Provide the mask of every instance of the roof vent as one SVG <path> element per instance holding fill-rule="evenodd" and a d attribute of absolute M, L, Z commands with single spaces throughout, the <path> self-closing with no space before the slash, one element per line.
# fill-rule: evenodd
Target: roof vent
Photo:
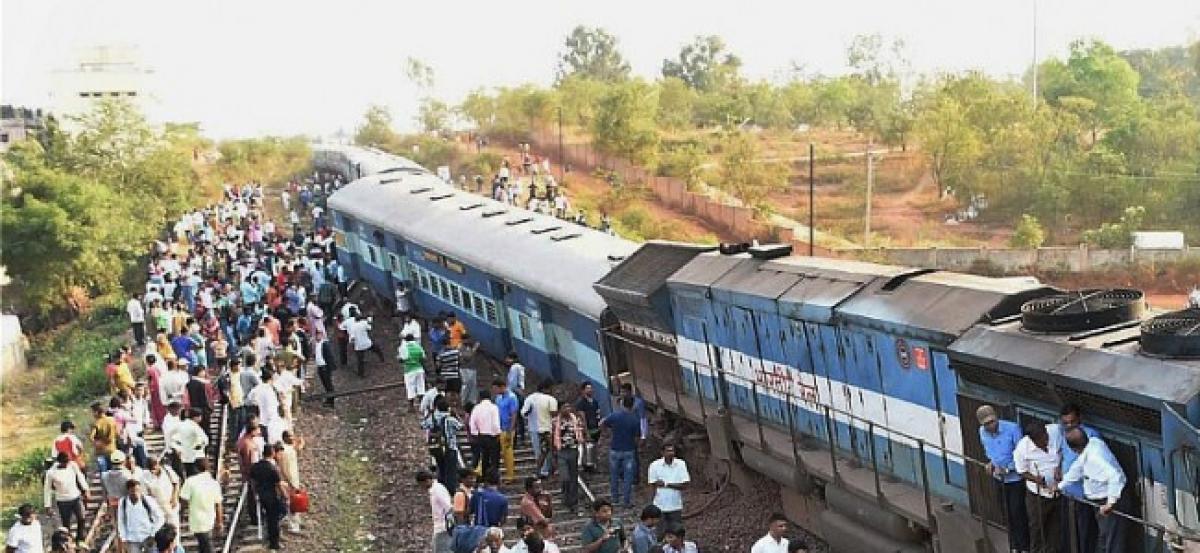
<path fill-rule="evenodd" d="M 1176 358 L 1200 358 L 1200 308 L 1190 308 L 1157 316 L 1142 323 L 1139 340 L 1143 352 L 1154 355 Z"/>
<path fill-rule="evenodd" d="M 442 194 L 434 195 L 430 197 L 430 201 L 437 201 L 453 197 L 454 193 L 444 193 Z"/>
<path fill-rule="evenodd" d="M 927 268 L 923 268 L 901 274 L 891 278 L 881 287 L 881 292 L 892 292 L 901 286 L 910 279 L 938 271 L 935 269 Z"/>
<path fill-rule="evenodd" d="M 775 259 L 790 256 L 793 250 L 792 244 L 769 244 L 768 245 L 754 246 L 748 250 L 752 257 L 756 259 L 767 260 Z"/>
<path fill-rule="evenodd" d="M 522 217 L 508 221 L 507 220 L 505 224 L 509 226 L 514 226 L 526 223 L 531 221 L 534 219 L 531 217 Z"/>
<path fill-rule="evenodd" d="M 558 230 L 562 228 L 561 226 L 552 226 L 536 229 L 531 230 L 531 233 L 536 234 L 542 234 Z"/>
<path fill-rule="evenodd" d="M 475 209 L 480 207 L 484 204 L 480 203 L 474 203 L 470 204 L 459 206 L 460 211 L 466 211 Z"/>
<path fill-rule="evenodd" d="M 1025 330 L 1033 332 L 1057 333 L 1082 331 L 1111 326 L 1139 319 L 1146 310 L 1143 291 L 1129 289 L 1085 289 L 1061 294 L 1057 294 L 1034 299 L 1023 304 L 1021 308 L 1022 325 Z"/>
<path fill-rule="evenodd" d="M 553 236 L 551 238 L 552 241 L 559 242 L 568 240 L 580 237 L 582 233 L 568 233 L 563 235 Z"/>
<path fill-rule="evenodd" d="M 724 243 L 720 244 L 718 248 L 719 252 L 724 255 L 734 255 L 744 253 L 750 250 L 751 244 L 747 242 L 731 244 Z"/>
<path fill-rule="evenodd" d="M 501 209 L 494 209 L 496 210 L 485 211 L 482 213 L 482 217 L 489 218 L 504 214 L 508 211 Z"/>
<path fill-rule="evenodd" d="M 384 185 L 396 183 L 401 182 L 402 179 L 398 178 L 392 178 L 390 179 L 382 179 L 379 183 L 380 185 Z"/>
<path fill-rule="evenodd" d="M 419 187 L 410 191 L 411 194 L 419 194 L 431 191 L 433 189 L 430 187 Z"/>

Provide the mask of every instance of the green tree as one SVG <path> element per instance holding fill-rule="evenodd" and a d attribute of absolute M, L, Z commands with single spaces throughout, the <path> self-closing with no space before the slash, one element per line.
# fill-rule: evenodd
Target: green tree
<path fill-rule="evenodd" d="M 558 67 L 558 78 L 560 82 L 569 77 L 576 76 L 603 82 L 615 82 L 627 79 L 631 68 L 617 48 L 618 40 L 602 28 L 591 28 L 579 24 L 565 39 L 564 50 L 560 55 Z"/>
<path fill-rule="evenodd" d="M 405 76 L 421 90 L 426 91 L 432 89 L 435 83 L 435 76 L 433 68 L 428 64 L 417 58 L 409 56 L 405 62 Z"/>
<path fill-rule="evenodd" d="M 726 51 L 726 45 L 720 37 L 714 35 L 698 36 L 690 43 L 683 46 L 676 60 L 664 59 L 661 73 L 665 77 L 677 77 L 696 90 L 711 91 L 720 88 L 729 82 L 738 78 L 738 72 L 742 63 L 738 57 Z"/>
<path fill-rule="evenodd" d="M 1009 242 L 1011 247 L 1025 249 L 1035 249 L 1041 247 L 1045 239 L 1045 232 L 1036 217 L 1028 214 L 1023 214 Z"/>
<path fill-rule="evenodd" d="M 659 107 L 656 119 L 659 125 L 666 129 L 673 130 L 678 130 L 690 127 L 694 119 L 694 113 L 697 96 L 696 92 L 680 79 L 675 77 L 665 77 L 658 82 L 659 96 Z"/>
<path fill-rule="evenodd" d="M 658 110 L 656 88 L 640 80 L 631 80 L 610 87 L 599 100 L 592 126 L 592 133 L 599 148 L 609 153 L 622 156 L 635 163 L 647 165 L 653 161 L 659 142 L 659 137 L 655 120 Z"/>
<path fill-rule="evenodd" d="M 764 162 L 759 159 L 760 155 L 758 144 L 753 136 L 743 132 L 735 132 L 728 135 L 722 143 L 719 176 L 719 186 L 729 192 L 760 213 L 768 213 L 772 209 L 765 201 L 771 193 L 787 189 L 789 170 L 786 165 L 776 162 Z"/>
<path fill-rule="evenodd" d="M 1132 206 L 1125 209 L 1119 221 L 1115 223 L 1105 223 L 1098 229 L 1085 231 L 1083 235 L 1084 241 L 1098 247 L 1107 249 L 1126 248 L 1131 246 L 1133 242 L 1133 233 L 1140 229 L 1145 216 L 1145 208 L 1141 206 Z"/>
<path fill-rule="evenodd" d="M 421 102 L 416 119 L 424 131 L 430 133 L 441 133 L 447 131 L 452 117 L 452 112 L 450 106 L 441 101 L 431 97 L 426 97 Z"/>
<path fill-rule="evenodd" d="M 595 107 L 598 100 L 603 94 L 609 84 L 580 74 L 566 76 L 557 83 L 556 90 L 559 102 L 562 107 L 565 123 L 585 127 L 589 127 L 595 115 Z"/>
<path fill-rule="evenodd" d="M 481 89 L 471 90 L 455 110 L 460 116 L 474 126 L 477 130 L 486 131 L 494 124 L 496 116 L 496 100 Z"/>
<path fill-rule="evenodd" d="M 394 146 L 398 138 L 391 126 L 392 116 L 386 107 L 379 105 L 370 105 L 364 116 L 364 122 L 356 131 L 354 141 L 356 145 L 388 149 Z"/>
<path fill-rule="evenodd" d="M 915 122 L 914 132 L 930 162 L 931 175 L 939 190 L 939 198 L 943 195 L 947 187 L 958 187 L 981 155 L 982 145 L 978 134 L 968 118 L 968 107 L 950 91 L 947 85 L 932 94 Z"/>
<path fill-rule="evenodd" d="M 1099 41 L 1077 41 L 1072 43 L 1067 61 L 1049 60 L 1043 63 L 1039 69 L 1042 96 L 1050 103 L 1073 112 L 1086 124 L 1094 144 L 1097 140 L 1101 128 L 1111 128 L 1135 109 L 1139 102 L 1138 91 L 1139 75 L 1111 46 Z"/>

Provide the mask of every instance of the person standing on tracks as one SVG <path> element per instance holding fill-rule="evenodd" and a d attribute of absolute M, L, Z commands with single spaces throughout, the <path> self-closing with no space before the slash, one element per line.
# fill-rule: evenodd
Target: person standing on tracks
<path fill-rule="evenodd" d="M 600 437 L 600 427 L 599 404 L 594 395 L 594 385 L 589 382 L 584 382 L 580 389 L 580 397 L 576 400 L 575 408 L 583 418 L 587 435 L 587 443 L 580 444 L 584 451 L 582 463 L 586 471 L 593 471 L 595 467 L 595 461 L 594 448 Z"/>
<path fill-rule="evenodd" d="M 470 511 L 475 517 L 474 525 L 478 526 L 493 527 L 503 527 L 506 523 L 508 516 L 509 503 L 506 495 L 497 489 L 498 481 L 494 476 L 485 475 L 482 480 L 483 485 L 472 495 L 469 506 Z"/>
<path fill-rule="evenodd" d="M 332 344 L 325 332 L 322 331 L 316 334 L 316 343 L 314 347 L 315 359 L 317 367 L 317 374 L 321 382 L 323 388 L 327 394 L 333 394 L 335 390 L 332 377 L 332 374 L 335 369 L 335 358 Z M 327 407 L 334 408 L 334 397 L 328 396 L 323 400 L 323 404 Z"/>
<path fill-rule="evenodd" d="M 461 357 L 459 346 L 451 345 L 440 352 L 435 359 L 435 363 L 438 379 L 443 383 L 445 392 L 449 395 L 451 400 L 457 403 L 461 395 L 462 388 Z"/>
<path fill-rule="evenodd" d="M 469 419 L 470 432 L 474 439 L 473 446 L 479 450 L 479 459 L 482 466 L 482 475 L 486 478 L 491 475 L 497 482 L 499 478 L 499 462 L 501 425 L 498 407 L 491 400 L 491 392 L 483 389 L 480 393 L 480 401 L 472 410 Z"/>
<path fill-rule="evenodd" d="M 164 512 L 167 523 L 177 526 L 180 524 L 179 511 L 179 502 L 180 478 L 170 466 L 162 464 L 157 458 L 151 457 L 148 461 L 148 466 L 141 476 L 141 480 L 145 488 L 145 494 L 154 499 Z"/>
<path fill-rule="evenodd" d="M 580 446 L 585 443 L 585 435 L 584 424 L 574 410 L 574 405 L 565 402 L 555 416 L 551 429 L 553 449 L 558 455 L 561 480 L 562 498 L 564 506 L 568 512 L 577 512 L 579 496 L 579 478 Z"/>
<path fill-rule="evenodd" d="M 140 481 L 133 479 L 126 482 L 126 495 L 118 503 L 116 514 L 117 535 L 124 545 L 124 553 L 150 553 L 153 549 L 152 537 L 166 522 L 161 508 L 153 498 L 143 495 Z"/>
<path fill-rule="evenodd" d="M 649 465 L 647 480 L 655 488 L 654 505 L 659 508 L 662 514 L 662 526 L 660 534 L 660 538 L 665 531 L 682 528 L 683 499 L 682 491 L 690 482 L 690 475 L 685 461 L 676 458 L 674 445 L 667 444 L 662 447 L 662 457 Z"/>
<path fill-rule="evenodd" d="M 526 395 L 526 368 L 519 362 L 519 358 L 515 352 L 511 352 L 505 356 L 504 362 L 507 368 L 506 381 L 508 391 L 516 397 L 519 408 Z M 517 422 L 514 426 L 515 431 L 514 438 L 517 442 L 524 442 L 526 426 L 519 412 L 517 417 Z"/>
<path fill-rule="evenodd" d="M 115 421 L 106 411 L 101 403 L 96 402 L 91 405 L 90 409 L 94 418 L 94 423 L 89 437 L 93 444 L 95 457 L 98 470 L 101 473 L 108 471 L 112 466 L 112 457 L 117 450 L 118 429 Z"/>
<path fill-rule="evenodd" d="M 598 499 L 593 504 L 593 518 L 583 527 L 580 537 L 582 546 L 581 553 L 618 553 L 623 547 L 626 540 L 625 533 L 619 523 L 614 524 L 612 503 L 603 499 Z"/>
<path fill-rule="evenodd" d="M 632 553 L 650 553 L 659 542 L 657 531 L 662 514 L 658 507 L 652 504 L 643 508 L 640 515 L 640 522 L 634 529 L 632 533 Z"/>
<path fill-rule="evenodd" d="M 547 380 L 543 380 L 537 385 L 537 390 L 526 398 L 522 407 L 521 412 L 527 422 L 531 443 L 535 456 L 535 466 L 538 477 L 547 478 L 550 474 L 552 465 L 551 461 L 552 455 L 551 433 L 555 416 L 558 410 L 558 400 L 549 394 L 552 384 Z"/>
<path fill-rule="evenodd" d="M 45 552 L 42 529 L 33 505 L 26 503 L 19 506 L 17 522 L 10 527 L 5 541 L 6 553 L 41 553 Z"/>
<path fill-rule="evenodd" d="M 637 439 L 640 433 L 640 423 L 633 411 L 634 405 L 633 398 L 622 398 L 621 408 L 603 419 L 600 425 L 611 429 L 612 435 L 609 451 L 610 485 L 610 494 L 614 501 L 624 500 L 621 504 L 623 508 L 632 508 L 632 491 L 636 476 Z"/>
<path fill-rule="evenodd" d="M 134 337 L 135 343 L 140 347 L 144 346 L 146 342 L 145 312 L 142 301 L 143 294 L 137 293 L 126 303 L 126 310 L 130 323 Z"/>
<path fill-rule="evenodd" d="M 266 445 L 263 449 L 262 458 L 251 467 L 249 474 L 259 504 L 263 509 L 265 521 L 260 521 L 260 525 L 265 522 L 268 536 L 269 549 L 277 551 L 281 549 L 280 540 L 280 523 L 286 511 L 285 502 L 286 495 L 282 487 L 282 478 L 275 464 L 276 450 L 274 445 Z"/>
<path fill-rule="evenodd" d="M 1027 492 L 1025 499 L 1027 513 L 1030 519 L 1031 551 L 1035 553 L 1057 553 L 1062 534 L 1060 511 L 1058 504 L 1056 475 L 1061 461 L 1060 443 L 1051 438 L 1046 424 L 1031 422 L 1025 426 L 1025 436 L 1019 441 L 1013 454 L 1015 467 L 1025 480 Z"/>
<path fill-rule="evenodd" d="M 990 405 L 982 405 L 976 411 L 976 416 L 979 423 L 979 438 L 989 462 L 986 467 L 988 472 L 997 483 L 998 491 L 1007 515 L 1009 543 L 1010 549 L 1019 552 L 1028 552 L 1030 547 L 1028 518 L 1024 500 L 1025 488 L 1023 478 L 1016 470 L 1013 454 L 1022 436 L 1021 430 L 1016 423 L 999 419 L 996 409 Z"/>
<path fill-rule="evenodd" d="M 209 440 L 207 430 L 202 426 L 203 414 L 200 410 L 188 409 L 185 413 L 185 418 L 173 435 L 172 448 L 178 455 L 183 468 L 184 476 L 190 476 L 196 473 L 196 460 L 205 456 Z"/>
<path fill-rule="evenodd" d="M 381 363 L 385 360 L 382 351 L 371 339 L 369 334 L 372 327 L 372 318 L 366 317 L 360 312 L 356 310 L 352 320 L 348 321 L 346 328 L 350 344 L 354 347 L 357 373 L 360 378 L 365 378 L 366 374 L 365 355 L 368 350 L 375 353 Z"/>
<path fill-rule="evenodd" d="M 478 374 L 476 367 L 476 354 L 480 343 L 468 334 L 463 336 L 463 342 L 459 349 L 460 355 L 460 372 L 462 376 L 462 384 L 461 401 L 462 405 L 477 403 L 479 399 Z"/>
<path fill-rule="evenodd" d="M 447 488 L 441 483 L 434 479 L 433 475 L 427 471 L 419 471 L 415 477 L 418 485 L 427 490 L 431 509 L 433 532 L 431 540 L 431 552 L 436 553 L 450 553 L 452 549 L 452 538 L 448 526 L 447 521 L 453 517 L 453 502 Z"/>
<path fill-rule="evenodd" d="M 458 486 L 458 471 L 460 467 L 460 453 L 457 435 L 462 428 L 462 424 L 451 412 L 450 403 L 445 396 L 438 396 L 434 402 L 434 411 L 430 419 L 429 437 L 430 451 L 436 463 L 438 480 L 449 490 L 455 490 Z"/>
<path fill-rule="evenodd" d="M 403 368 L 406 392 L 409 402 L 409 412 L 415 412 L 418 399 L 426 392 L 424 363 L 425 357 L 425 351 L 418 341 L 419 335 L 407 334 L 403 334 L 403 341 L 398 347 L 397 357 Z"/>
<path fill-rule="evenodd" d="M 453 508 L 457 524 L 471 524 L 469 507 L 471 498 L 475 489 L 476 476 L 473 470 L 469 468 L 464 468 L 459 470 L 459 486 L 453 498 Z"/>
<path fill-rule="evenodd" d="M 515 480 L 515 462 L 514 439 L 520 402 L 517 396 L 507 388 L 507 384 L 504 380 L 498 379 L 493 382 L 492 387 L 496 406 L 498 410 L 501 428 L 500 443 L 500 448 L 505 470 L 505 483 L 512 484 Z"/>
<path fill-rule="evenodd" d="M 772 513 L 768 520 L 768 532 L 752 546 L 750 553 L 789 553 L 789 540 L 783 536 L 787 533 L 788 527 L 788 521 L 786 517 L 779 513 Z"/>
<path fill-rule="evenodd" d="M 185 481 L 178 497 L 187 506 L 189 529 L 197 540 L 199 553 L 212 553 L 212 535 L 221 533 L 224 515 L 222 503 L 223 495 L 221 487 L 209 470 L 209 460 L 204 458 L 197 461 L 198 472 Z"/>
<path fill-rule="evenodd" d="M 76 463 L 72 462 L 69 455 L 60 451 L 56 457 L 56 464 L 47 471 L 44 478 L 44 508 L 48 514 L 51 510 L 52 504 L 57 507 L 62 525 L 69 528 L 73 518 L 76 523 L 76 541 L 82 541 L 85 536 L 84 505 L 90 500 L 89 485 L 86 478 Z"/>

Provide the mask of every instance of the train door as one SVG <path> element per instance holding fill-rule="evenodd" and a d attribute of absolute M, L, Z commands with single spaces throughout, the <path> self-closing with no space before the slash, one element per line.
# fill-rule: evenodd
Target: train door
<path fill-rule="evenodd" d="M 723 356 L 727 362 L 725 366 L 725 373 L 734 377 L 729 381 L 730 404 L 750 416 L 757 416 L 757 400 L 753 392 L 757 388 L 756 377 L 762 369 L 757 337 L 757 327 L 752 310 L 732 305 L 729 309 L 728 328 L 734 347 L 723 352 Z"/>
<path fill-rule="evenodd" d="M 790 411 L 790 423 L 802 434 L 814 437 L 826 436 L 822 418 L 819 414 L 819 405 L 821 392 L 817 385 L 817 380 L 814 368 L 813 344 L 810 340 L 808 329 L 805 322 L 793 319 L 783 319 L 780 340 L 783 358 L 787 364 L 792 379 L 790 389 L 792 397 L 791 404 L 786 406 Z"/>
<path fill-rule="evenodd" d="M 787 339 L 784 328 L 790 329 L 790 324 L 783 324 L 784 320 L 773 313 L 752 312 L 759 360 L 759 370 L 756 374 L 759 392 L 758 404 L 759 412 L 764 419 L 786 428 L 791 418 L 788 414 L 788 397 L 791 393 L 796 376 L 792 366 L 792 361 L 786 353 L 785 344 Z"/>
<path fill-rule="evenodd" d="M 871 425 L 885 425 L 887 420 L 877 349 L 877 345 L 870 334 L 859 331 L 843 329 L 843 340 L 847 355 L 847 383 L 850 387 L 850 409 L 854 416 L 851 425 L 851 441 L 856 455 L 865 463 L 877 462 L 880 468 L 890 465 L 890 456 L 886 449 L 887 445 L 881 429 Z"/>
<path fill-rule="evenodd" d="M 717 380 L 717 365 L 710 339 L 707 321 L 697 316 L 682 315 L 679 320 L 682 332 L 677 342 L 677 351 L 684 383 L 684 388 L 690 394 L 702 395 L 705 400 L 716 401 L 720 395 Z"/>
<path fill-rule="evenodd" d="M 851 393 L 847 378 L 848 348 L 843 346 L 841 331 L 838 327 L 823 324 L 805 323 L 810 342 L 817 345 L 817 349 L 814 353 L 814 373 L 823 380 L 823 387 L 819 383 L 819 392 L 823 397 L 823 407 L 830 408 L 829 417 L 821 411 L 822 424 L 827 427 L 819 432 L 826 442 L 832 430 L 834 446 L 848 452 L 853 452 L 851 433 L 851 420 L 849 415 L 852 411 Z"/>
<path fill-rule="evenodd" d="M 498 333 L 501 338 L 503 350 L 500 355 L 505 353 L 514 351 L 514 345 L 513 338 L 510 331 L 505 330 L 506 326 L 511 329 L 511 325 L 506 324 L 509 318 L 509 312 L 507 308 L 507 301 L 508 285 L 501 281 L 495 280 L 491 280 L 489 283 L 492 298 L 494 298 L 495 308 L 495 321 L 500 330 Z"/>
<path fill-rule="evenodd" d="M 1178 525 L 1192 531 L 1200 531 L 1200 431 L 1172 408 L 1163 407 L 1163 440 L 1164 452 L 1167 462 L 1167 492 L 1170 496 L 1166 506 Z"/>
<path fill-rule="evenodd" d="M 564 381 L 564 361 L 570 362 L 574 357 L 573 346 L 574 348 L 573 338 L 569 330 L 562 326 L 568 323 L 565 317 L 557 317 L 554 309 L 548 304 L 539 302 L 538 306 L 544 337 L 544 344 L 549 362 L 549 367 L 553 380 L 560 382 Z"/>

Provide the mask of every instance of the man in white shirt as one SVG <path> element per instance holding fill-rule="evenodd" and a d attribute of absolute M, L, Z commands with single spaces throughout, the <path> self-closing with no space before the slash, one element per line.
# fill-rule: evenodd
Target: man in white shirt
<path fill-rule="evenodd" d="M 421 326 L 418 320 L 410 315 L 404 315 L 404 323 L 401 329 L 400 334 L 401 337 L 408 336 L 412 336 L 418 340 L 421 338 Z"/>
<path fill-rule="evenodd" d="M 1065 488 L 1072 483 L 1082 481 L 1085 499 L 1103 505 L 1097 509 L 1085 503 L 1076 503 L 1076 509 L 1091 509 L 1096 511 L 1098 529 L 1097 544 L 1100 551 L 1122 551 L 1124 536 L 1123 518 L 1111 514 L 1121 499 L 1126 482 L 1126 475 L 1103 440 L 1099 438 L 1090 438 L 1082 428 L 1075 427 L 1066 431 L 1065 438 L 1067 446 L 1080 455 L 1062 478 L 1058 486 L 1060 490 Z"/>
<path fill-rule="evenodd" d="M 141 303 L 142 294 L 139 293 L 134 295 L 127 303 L 126 308 L 127 314 L 129 318 L 135 341 L 139 347 L 145 345 L 145 314 L 142 302 Z"/>
<path fill-rule="evenodd" d="M 416 474 L 416 479 L 419 485 L 427 490 L 431 507 L 432 522 L 433 526 L 432 549 L 433 553 L 450 553 L 452 549 L 452 540 L 446 524 L 447 518 L 453 514 L 453 503 L 449 492 L 445 486 L 435 480 L 432 474 L 426 471 L 421 471 Z"/>
<path fill-rule="evenodd" d="M 278 394 L 272 383 L 274 376 L 273 371 L 263 371 L 261 382 L 252 389 L 246 399 L 247 402 L 258 407 L 260 425 L 265 427 L 270 425 L 273 420 L 280 418 Z"/>
<path fill-rule="evenodd" d="M 550 380 L 544 380 L 539 385 L 537 390 L 526 398 L 521 410 L 521 414 L 528 422 L 531 444 L 537 458 L 535 464 L 538 468 L 538 475 L 543 478 L 548 477 L 550 469 L 551 451 L 550 435 L 552 428 L 552 421 L 558 410 L 558 400 L 548 393 L 550 385 Z"/>
<path fill-rule="evenodd" d="M 1024 478 L 1028 492 L 1024 498 L 1030 526 L 1031 551 L 1053 551 L 1062 540 L 1061 509 L 1058 500 L 1056 475 L 1061 463 L 1061 445 L 1056 435 L 1050 432 L 1053 425 L 1031 422 L 1024 427 L 1025 436 L 1018 441 L 1013 453 L 1015 471 Z"/>
<path fill-rule="evenodd" d="M 203 413 L 198 410 L 189 409 L 186 413 L 186 418 L 174 432 L 171 447 L 179 457 L 185 475 L 190 476 L 196 473 L 196 460 L 205 456 L 205 451 L 209 443 L 209 438 L 205 430 L 200 426 L 199 421 L 203 419 Z"/>
<path fill-rule="evenodd" d="M 125 498 L 119 499 L 116 517 L 118 536 L 124 544 L 124 553 L 149 553 L 154 550 L 151 538 L 165 523 L 164 514 L 155 500 L 142 494 L 141 483 L 136 480 L 129 480 L 126 485 L 127 490 Z"/>
<path fill-rule="evenodd" d="M 658 528 L 661 533 L 668 529 L 675 529 L 682 526 L 683 499 L 681 491 L 690 481 L 690 476 L 685 462 L 675 457 L 674 445 L 667 444 L 662 447 L 662 458 L 651 463 L 648 470 L 648 482 L 656 489 L 653 503 L 662 513 L 662 523 Z"/>
<path fill-rule="evenodd" d="M 37 519 L 34 507 L 29 504 L 22 504 L 18 509 L 19 520 L 10 528 L 5 542 L 6 546 L 6 553 L 41 553 L 45 551 L 41 526 Z"/>
<path fill-rule="evenodd" d="M 788 522 L 786 518 L 781 514 L 775 513 L 770 516 L 768 523 L 768 533 L 754 544 L 751 549 L 751 553 L 788 553 L 789 540 L 783 537 L 787 530 Z"/>
<path fill-rule="evenodd" d="M 376 354 L 380 363 L 384 362 L 384 357 L 381 349 L 370 339 L 369 332 L 372 328 L 371 319 L 363 316 L 360 311 L 353 320 L 347 322 L 346 327 L 350 342 L 354 349 L 358 376 L 365 377 L 366 370 L 364 357 L 367 351 L 371 351 Z"/>
<path fill-rule="evenodd" d="M 179 493 L 179 497 L 187 507 L 189 528 L 198 541 L 198 552 L 203 553 L 212 553 L 211 541 L 212 533 L 221 531 L 223 519 L 222 492 L 220 485 L 213 477 L 209 469 L 208 458 L 197 460 L 198 473 L 188 478 Z"/>
<path fill-rule="evenodd" d="M 56 464 L 46 472 L 44 486 L 44 507 L 48 512 L 53 504 L 57 507 L 63 527 L 69 528 L 73 518 L 77 522 L 76 541 L 82 541 L 85 535 L 84 504 L 89 498 L 89 484 L 80 470 L 78 464 L 71 462 L 67 452 L 58 452 L 56 459 Z"/>

